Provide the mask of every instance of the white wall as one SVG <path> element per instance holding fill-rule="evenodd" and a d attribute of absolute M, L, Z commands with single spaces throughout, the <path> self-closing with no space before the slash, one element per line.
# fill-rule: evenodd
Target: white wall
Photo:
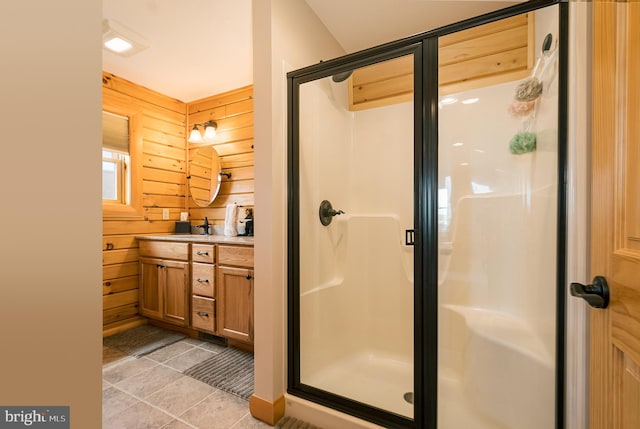
<path fill-rule="evenodd" d="M 255 99 L 254 121 L 255 131 L 255 218 L 255 298 L 255 395 L 271 402 L 283 395 L 286 387 L 285 363 L 286 331 L 286 205 L 286 104 L 286 72 L 342 55 L 344 51 L 326 29 L 305 2 L 297 0 L 253 0 L 254 89 Z"/>

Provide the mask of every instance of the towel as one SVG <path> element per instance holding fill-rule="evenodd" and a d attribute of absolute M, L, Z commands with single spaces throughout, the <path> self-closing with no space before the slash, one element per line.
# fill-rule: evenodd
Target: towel
<path fill-rule="evenodd" d="M 224 229 L 224 236 L 237 236 L 237 204 L 228 204 L 226 207 L 226 211 Z"/>

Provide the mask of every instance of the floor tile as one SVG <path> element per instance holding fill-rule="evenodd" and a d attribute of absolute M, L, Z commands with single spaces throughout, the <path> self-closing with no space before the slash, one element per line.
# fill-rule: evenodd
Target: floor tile
<path fill-rule="evenodd" d="M 139 400 L 128 394 L 114 387 L 111 387 L 103 391 L 102 400 L 102 412 L 103 418 L 109 418 L 140 402 Z"/>
<path fill-rule="evenodd" d="M 102 429 L 155 429 L 159 428 L 173 420 L 173 417 L 143 402 L 139 403 L 128 408 L 122 412 L 110 417 L 103 416 L 103 425 Z"/>
<path fill-rule="evenodd" d="M 179 416 L 188 409 L 195 405 L 209 395 L 213 393 L 216 389 L 206 384 L 187 376 L 182 377 L 164 387 L 146 398 L 149 403 L 174 415 Z"/>
<path fill-rule="evenodd" d="M 173 368 L 181 372 L 215 355 L 214 353 L 198 348 L 193 348 L 193 349 L 176 357 L 165 362 L 164 364 Z"/>
<path fill-rule="evenodd" d="M 216 429 L 228 429 L 245 416 L 248 412 L 248 402 L 219 390 L 217 390 L 204 400 L 181 415 L 180 418 L 199 428 Z"/>
<path fill-rule="evenodd" d="M 115 364 L 103 369 L 103 378 L 109 382 L 115 384 L 127 378 L 131 377 L 148 370 L 158 364 L 155 362 L 145 358 L 127 358 L 122 361 L 122 363 Z"/>
<path fill-rule="evenodd" d="M 196 346 L 200 346 L 207 343 L 207 342 L 193 338 L 186 338 L 180 341 L 182 342 Z"/>
<path fill-rule="evenodd" d="M 178 420 L 174 420 L 161 428 L 162 429 L 192 429 L 195 427 L 194 426 L 187 424 L 184 423 Z"/>
<path fill-rule="evenodd" d="M 179 355 L 188 351 L 194 348 L 194 346 L 182 341 L 177 342 L 161 348 L 145 356 L 146 357 L 157 362 L 164 362 Z"/>
<path fill-rule="evenodd" d="M 183 376 L 180 372 L 174 370 L 158 364 L 158 365 L 148 370 L 126 379 L 117 384 L 117 387 L 140 398 L 145 398 L 154 393 Z"/>
<path fill-rule="evenodd" d="M 230 429 L 271 429 L 271 426 L 261 421 L 256 419 L 248 412 L 242 419 L 233 425 Z"/>

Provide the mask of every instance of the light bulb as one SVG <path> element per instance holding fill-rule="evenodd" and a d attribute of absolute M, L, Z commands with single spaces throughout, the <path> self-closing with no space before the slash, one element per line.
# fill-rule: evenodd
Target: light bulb
<path fill-rule="evenodd" d="M 198 127 L 194 125 L 193 129 L 192 130 L 188 139 L 189 142 L 194 143 L 203 143 L 204 141 L 202 137 L 202 136 L 197 128 Z"/>
<path fill-rule="evenodd" d="M 215 123 L 214 122 L 210 122 L 205 125 L 204 139 L 206 141 L 211 141 L 215 139 L 217 135 Z"/>

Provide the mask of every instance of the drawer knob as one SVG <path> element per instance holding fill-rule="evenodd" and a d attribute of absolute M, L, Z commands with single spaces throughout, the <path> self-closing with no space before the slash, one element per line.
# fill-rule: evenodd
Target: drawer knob
<path fill-rule="evenodd" d="M 248 273 L 246 277 L 247 281 L 248 280 L 252 279 L 252 277 L 251 273 Z"/>
<path fill-rule="evenodd" d="M 201 256 L 203 255 L 207 256 L 209 255 L 208 252 L 205 252 L 197 251 L 196 254 Z"/>
<path fill-rule="evenodd" d="M 210 280 L 206 279 L 197 278 L 197 281 L 201 283 L 209 283 L 209 281 Z"/>
<path fill-rule="evenodd" d="M 197 314 L 198 316 L 207 317 L 210 315 L 207 313 L 198 311 Z"/>

